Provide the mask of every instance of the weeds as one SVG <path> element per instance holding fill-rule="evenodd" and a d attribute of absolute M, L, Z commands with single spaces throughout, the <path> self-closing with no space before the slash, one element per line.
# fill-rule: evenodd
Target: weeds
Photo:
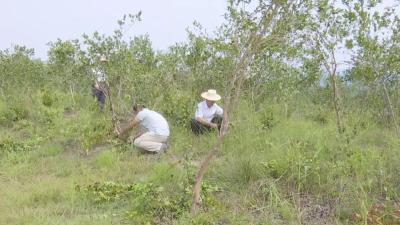
<path fill-rule="evenodd" d="M 161 222 L 164 223 L 175 220 L 181 215 L 188 211 L 190 206 L 191 192 L 191 186 L 184 186 L 182 183 L 175 186 L 176 187 L 173 191 L 169 190 L 162 186 L 156 185 L 152 183 L 139 183 L 131 184 L 117 183 L 109 181 L 102 183 L 97 182 L 83 187 L 79 185 L 75 186 L 76 191 L 84 193 L 88 199 L 92 200 L 97 204 L 105 204 L 120 201 L 128 202 L 128 208 L 127 212 L 123 213 L 125 220 L 141 224 L 152 223 L 156 224 Z M 220 189 L 218 187 L 206 183 L 203 186 L 203 200 L 206 205 L 212 203 L 212 194 Z"/>

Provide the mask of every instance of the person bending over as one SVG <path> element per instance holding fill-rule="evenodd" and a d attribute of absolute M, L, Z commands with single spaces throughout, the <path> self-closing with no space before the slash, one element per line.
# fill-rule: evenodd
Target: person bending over
<path fill-rule="evenodd" d="M 125 133 L 131 130 L 136 126 L 140 125 L 145 131 L 141 131 L 131 139 L 133 145 L 137 147 L 150 153 L 158 153 L 165 152 L 168 147 L 167 143 L 170 133 L 169 126 L 167 120 L 159 113 L 148 109 L 143 105 L 138 105 L 134 104 L 133 108 L 134 118 L 130 120 L 127 127 L 123 128 L 117 127 L 115 131 L 119 138 L 123 139 Z"/>

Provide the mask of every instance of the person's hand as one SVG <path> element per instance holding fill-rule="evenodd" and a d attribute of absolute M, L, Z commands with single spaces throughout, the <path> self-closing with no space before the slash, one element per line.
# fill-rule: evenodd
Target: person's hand
<path fill-rule="evenodd" d="M 134 137 L 132 141 L 134 141 L 142 135 L 144 133 L 140 133 L 138 134 Z"/>
<path fill-rule="evenodd" d="M 218 125 L 214 123 L 211 123 L 210 126 L 211 128 L 216 129 L 218 128 Z"/>
<path fill-rule="evenodd" d="M 121 133 L 121 128 L 118 126 L 116 126 L 114 130 L 115 135 L 118 137 Z"/>

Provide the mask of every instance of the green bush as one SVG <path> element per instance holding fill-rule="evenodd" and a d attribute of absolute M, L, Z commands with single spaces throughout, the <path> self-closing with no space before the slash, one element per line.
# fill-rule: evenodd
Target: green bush
<path fill-rule="evenodd" d="M 176 90 L 169 93 L 164 96 L 163 105 L 161 106 L 161 110 L 171 121 L 175 125 L 182 126 L 186 126 L 189 120 L 193 117 L 195 109 L 195 105 L 194 100 L 189 94 Z"/>
<path fill-rule="evenodd" d="M 29 115 L 29 111 L 22 105 L 13 105 L 15 106 L 8 107 L 1 109 L 0 114 L 0 123 L 4 124 L 5 125 L 11 125 L 13 121 L 14 122 L 22 120 L 27 119 Z"/>
<path fill-rule="evenodd" d="M 306 116 L 308 118 L 311 120 L 323 125 L 327 124 L 329 120 L 329 116 L 328 112 L 324 109 L 320 107 L 316 110 L 311 110 L 311 113 Z"/>
<path fill-rule="evenodd" d="M 273 128 L 278 122 L 276 116 L 275 116 L 272 108 L 267 108 L 260 114 L 259 118 L 262 128 L 268 130 Z"/>
<path fill-rule="evenodd" d="M 12 152 L 27 152 L 31 150 L 32 150 L 33 146 L 29 143 L 24 142 L 15 140 L 15 139 L 8 137 L 0 141 L 0 154 L 2 154 Z"/>
<path fill-rule="evenodd" d="M 23 119 L 27 119 L 29 114 L 28 109 L 23 106 L 19 105 L 11 107 L 11 110 L 13 110 L 15 114 L 15 120 L 13 121 L 18 121 Z"/>
<path fill-rule="evenodd" d="M 281 177 L 285 172 L 285 170 L 287 166 L 281 164 L 286 164 L 286 162 L 283 162 L 273 159 L 266 162 L 261 162 L 261 164 L 266 170 L 267 174 L 276 179 Z"/>
<path fill-rule="evenodd" d="M 111 128 L 111 121 L 107 119 L 106 115 L 101 115 L 91 114 L 91 117 L 87 118 L 87 120 L 85 121 L 81 121 L 80 128 L 76 131 L 82 135 L 82 148 L 87 151 L 92 148 L 92 146 L 96 144 L 105 142 L 108 138 L 108 136 L 110 133 L 112 129 Z"/>
<path fill-rule="evenodd" d="M 192 195 L 192 185 L 178 185 L 176 189 L 171 190 L 161 185 L 156 185 L 152 183 L 144 183 L 126 184 L 109 181 L 102 183 L 98 182 L 85 186 L 76 185 L 75 189 L 79 192 L 83 193 L 87 198 L 97 204 L 103 204 L 121 201 L 128 201 L 130 208 L 125 214 L 125 220 L 138 224 L 145 224 L 149 223 L 153 224 L 168 223 L 176 219 L 181 215 L 187 212 L 190 206 Z M 203 205 L 209 204 L 213 198 L 211 197 L 214 192 L 219 191 L 219 187 L 204 182 L 202 186 L 202 195 Z"/>
<path fill-rule="evenodd" d="M 60 110 L 56 108 L 52 108 L 46 107 L 41 106 L 37 113 L 36 118 L 37 116 L 37 121 L 45 125 L 49 125 L 54 124 L 57 119 L 58 119 L 60 114 Z"/>
<path fill-rule="evenodd" d="M 57 97 L 48 90 L 43 90 L 42 92 L 41 101 L 44 106 L 50 107 L 54 104 L 57 99 Z"/>

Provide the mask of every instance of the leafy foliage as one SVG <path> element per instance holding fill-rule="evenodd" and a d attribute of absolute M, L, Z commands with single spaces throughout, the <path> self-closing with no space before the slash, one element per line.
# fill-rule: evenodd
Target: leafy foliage
<path fill-rule="evenodd" d="M 129 184 L 110 182 L 100 183 L 98 182 L 82 187 L 78 185 L 74 188 L 78 191 L 86 194 L 89 199 L 94 201 L 97 204 L 104 204 L 119 201 L 128 201 L 131 208 L 125 215 L 125 219 L 137 223 L 155 223 L 171 221 L 177 218 L 189 209 L 191 196 L 191 190 L 190 186 L 179 186 L 180 188 L 174 190 L 174 193 L 162 186 L 156 185 L 152 183 L 141 183 Z M 219 191 L 218 187 L 206 183 L 203 187 L 203 198 L 206 202 L 210 202 L 211 196 L 214 192 Z"/>
<path fill-rule="evenodd" d="M 333 1 L 235 1 L 228 1 L 225 23 L 211 36 L 196 22 L 188 30 L 188 40 L 161 52 L 154 49 L 149 36 L 126 37 L 126 30 L 140 20 L 140 13 L 124 16 L 111 36 L 98 33 L 84 34 L 80 40 L 56 40 L 49 44 L 48 61 L 34 59 L 34 50 L 20 45 L 0 52 L 0 190 L 5 204 L 0 204 L 0 224 L 55 224 L 65 220 L 69 224 L 263 224 L 266 220 L 272 224 L 322 224 L 381 223 L 394 224 L 398 222 L 399 176 L 398 139 L 391 129 L 399 119 L 399 20 L 394 9 L 376 10 L 381 5 L 379 1 L 343 1 L 341 5 Z M 266 10 L 274 17 L 269 20 L 272 26 L 261 35 L 256 50 L 260 52 L 250 59 L 242 71 L 245 76 L 237 93 L 240 98 L 234 105 L 229 132 L 215 161 L 206 174 L 202 189 L 202 210 L 196 217 L 189 214 L 195 171 L 203 159 L 204 150 L 210 148 L 212 135 L 194 136 L 187 131 L 187 123 L 192 118 L 201 92 L 214 87 L 222 96 L 221 106 L 229 100 L 225 94 L 238 71 L 233 70 L 251 41 L 251 34 L 260 29 L 261 13 Z M 123 121 L 131 118 L 131 102 L 139 102 L 165 115 L 171 127 L 171 147 L 166 155 L 139 155 L 130 145 L 116 141 L 112 134 L 112 113 Z M 105 71 L 110 92 L 103 112 L 90 93 L 94 67 Z M 339 135 L 335 131 L 332 91 L 333 79 L 327 79 L 329 72 L 335 72 L 346 130 Z M 345 62 L 335 61 L 342 52 L 351 57 Z M 106 55 L 108 63 L 100 65 L 100 55 Z M 114 112 L 110 112 L 110 98 L 114 104 Z"/>

